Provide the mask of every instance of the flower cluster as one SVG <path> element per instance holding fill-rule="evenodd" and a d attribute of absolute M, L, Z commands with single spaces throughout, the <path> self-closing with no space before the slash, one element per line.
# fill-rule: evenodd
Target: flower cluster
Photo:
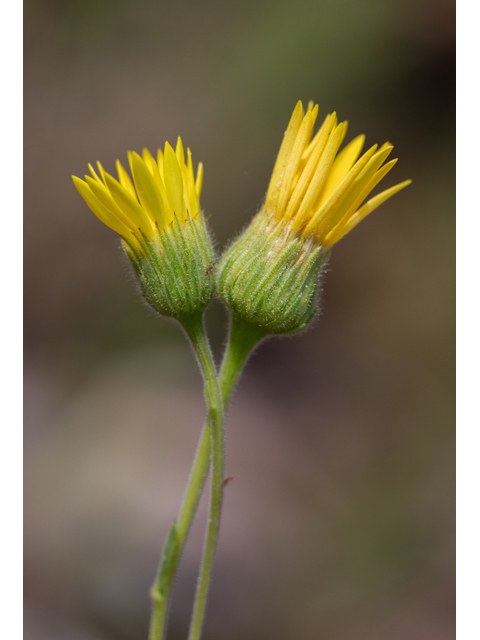
<path fill-rule="evenodd" d="M 209 467 L 211 467 L 210 501 L 207 531 L 188 640 L 200 640 L 219 529 L 224 483 L 224 412 L 245 362 L 254 347 L 267 336 L 295 333 L 306 327 L 315 315 L 319 302 L 319 282 L 332 247 L 373 210 L 411 182 L 400 183 L 367 200 L 371 192 L 393 167 L 397 160 L 386 161 L 393 148 L 388 142 L 379 148 L 375 145 L 362 154 L 365 137 L 361 134 L 340 150 L 347 131 L 347 122 L 338 123 L 335 113 L 328 115 L 314 135 L 318 107 L 310 103 L 305 114 L 300 101 L 295 108 L 279 151 L 263 205 L 248 227 L 227 249 L 216 264 L 200 203 L 203 169 L 200 163 L 195 178 L 190 150 L 185 154 L 180 137 L 175 150 L 167 143 L 156 159 L 145 148 L 141 156 L 133 152 L 128 153 L 131 176 L 117 160 L 118 180 L 107 173 L 98 162 L 98 172 L 89 164 L 90 174 L 83 180 L 73 177 L 76 188 L 99 219 L 120 235 L 123 248 L 132 265 L 144 297 L 156 312 L 179 320 L 189 338 L 204 376 L 204 389 L 208 415 L 178 520 L 172 524 L 152 592 L 151 640 L 160 640 L 164 635 L 172 586 Z M 203 312 L 216 291 L 230 309 L 230 332 L 222 366 L 217 373 L 203 324 Z"/>
<path fill-rule="evenodd" d="M 89 164 L 91 175 L 82 180 L 73 176 L 74 184 L 97 217 L 121 236 L 124 248 L 132 263 L 143 293 L 149 303 L 161 314 L 182 319 L 193 313 L 202 312 L 214 294 L 215 288 L 233 313 L 270 334 L 292 333 L 306 326 L 316 312 L 320 274 L 329 256 L 330 248 L 382 203 L 409 184 L 410 180 L 402 182 L 365 201 L 371 192 L 393 167 L 397 160 L 386 161 L 394 146 L 387 142 L 379 148 L 375 145 L 362 154 L 365 136 L 357 136 L 339 152 L 347 131 L 347 122 L 338 123 L 336 113 L 329 114 L 314 135 L 318 106 L 310 104 L 305 114 L 301 101 L 294 109 L 278 154 L 263 206 L 248 228 L 224 253 L 216 270 L 216 285 L 212 276 L 214 256 L 200 205 L 203 171 L 201 162 L 194 177 L 191 151 L 187 149 L 187 161 L 180 137 L 174 150 L 167 142 L 163 153 L 159 149 L 156 161 L 146 148 L 141 156 L 134 152 L 127 153 L 133 180 L 117 160 L 118 181 L 98 165 L 98 172 Z"/>

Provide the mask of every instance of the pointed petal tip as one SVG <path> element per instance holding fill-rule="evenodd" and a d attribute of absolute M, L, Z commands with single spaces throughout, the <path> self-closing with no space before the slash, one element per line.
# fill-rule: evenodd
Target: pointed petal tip
<path fill-rule="evenodd" d="M 297 102 L 292 114 L 292 118 L 299 115 L 303 118 L 304 114 L 303 104 L 301 100 L 300 100 Z"/>
<path fill-rule="evenodd" d="M 387 154 L 388 156 L 394 147 L 391 143 L 384 143 L 380 148 L 379 146 L 377 153 L 382 153 L 387 152 Z"/>

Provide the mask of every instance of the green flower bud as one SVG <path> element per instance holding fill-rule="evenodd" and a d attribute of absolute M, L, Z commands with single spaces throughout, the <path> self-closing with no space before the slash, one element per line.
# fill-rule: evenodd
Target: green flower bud
<path fill-rule="evenodd" d="M 222 258 L 216 270 L 218 292 L 224 301 L 238 317 L 250 324 L 262 328 L 266 334 L 285 334 L 299 331 L 306 327 L 317 311 L 317 295 L 320 271 L 328 259 L 328 253 L 311 241 L 289 236 L 280 225 L 268 220 L 262 211 L 256 216 L 247 230 L 229 249 Z"/>
<path fill-rule="evenodd" d="M 152 240 L 145 238 L 136 246 L 123 241 L 124 249 L 131 262 L 143 295 L 152 308 L 163 315 L 173 317 L 180 320 L 205 309 L 215 292 L 215 285 L 212 273 L 214 257 L 203 216 L 200 212 L 194 219 L 189 214 L 182 224 L 177 218 L 164 229 L 159 229 Z"/>
<path fill-rule="evenodd" d="M 175 152 L 167 142 L 164 153 L 159 149 L 156 161 L 145 148 L 141 156 L 130 151 L 128 155 L 133 182 L 122 165 L 117 161 L 118 181 L 109 175 L 98 162 L 99 176 L 90 164 L 91 176 L 85 176 L 85 181 L 73 176 L 74 184 L 88 205 L 101 221 L 118 233 L 122 239 L 122 245 L 132 264 L 143 294 L 148 303 L 159 313 L 183 321 L 193 314 L 201 313 L 212 298 L 215 288 L 212 272 L 214 257 L 199 202 L 203 179 L 203 164 L 199 164 L 195 180 L 194 176 L 191 154 L 188 148 L 186 163 L 182 142 L 179 137 Z"/>
<path fill-rule="evenodd" d="M 364 203 L 368 195 L 395 165 L 396 159 L 384 164 L 393 147 L 387 142 L 378 150 L 376 144 L 360 157 L 365 137 L 360 135 L 338 152 L 347 130 L 347 122 L 337 123 L 336 113 L 327 116 L 317 133 L 312 135 L 319 105 L 309 106 L 306 115 L 299 101 L 288 126 L 273 171 L 263 208 L 246 231 L 222 257 L 217 270 L 218 289 L 221 296 L 237 317 L 268 334 L 289 333 L 303 329 L 315 315 L 320 274 L 328 258 L 330 248 L 376 208 L 411 182 L 407 180 L 384 191 Z"/>

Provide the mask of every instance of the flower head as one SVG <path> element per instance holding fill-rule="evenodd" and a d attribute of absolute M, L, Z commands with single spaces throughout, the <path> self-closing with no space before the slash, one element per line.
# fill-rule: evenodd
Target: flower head
<path fill-rule="evenodd" d="M 373 189 L 395 164 L 396 159 L 384 164 L 393 147 L 388 142 L 378 149 L 376 144 L 360 157 L 365 137 L 360 135 L 338 152 L 347 131 L 347 122 L 337 123 L 336 113 L 327 116 L 317 133 L 312 135 L 319 107 L 310 105 L 305 115 L 300 101 L 293 113 L 277 157 L 263 207 L 246 230 L 226 252 L 219 263 L 216 274 L 219 293 L 234 314 L 249 324 L 261 328 L 267 334 L 290 333 L 304 328 L 314 316 L 317 309 L 320 276 L 329 256 L 330 248 L 379 205 L 408 184 L 410 180 L 398 184 L 363 203 Z"/>
<path fill-rule="evenodd" d="M 288 228 L 291 233 L 306 238 L 310 237 L 324 247 L 332 246 L 382 203 L 409 184 L 410 179 L 384 191 L 361 206 L 370 193 L 396 163 L 396 159 L 384 163 L 394 147 L 388 142 L 379 148 L 375 144 L 360 157 L 365 140 L 365 135 L 358 135 L 338 153 L 347 131 L 348 122 L 337 123 L 336 113 L 328 115 L 312 139 L 313 130 L 318 111 L 318 105 L 310 107 L 305 115 L 300 100 L 294 111 L 285 134 L 273 171 L 264 206 L 265 213 Z"/>
<path fill-rule="evenodd" d="M 109 175 L 98 161 L 98 172 L 89 164 L 91 176 L 85 176 L 85 180 L 72 176 L 75 185 L 87 204 L 99 219 L 121 236 L 123 247 L 132 264 L 145 298 L 154 309 L 162 314 L 180 319 L 203 310 L 213 296 L 215 286 L 211 273 L 214 258 L 200 205 L 200 196 L 203 178 L 203 164 L 199 164 L 195 179 L 190 149 L 187 149 L 186 163 L 182 141 L 179 137 L 175 151 L 167 142 L 163 153 L 159 149 L 156 161 L 146 148 L 141 155 L 129 151 L 128 156 L 133 182 L 124 167 L 117 161 L 118 180 Z"/>
<path fill-rule="evenodd" d="M 164 151 L 158 150 L 156 162 L 148 150 L 144 149 L 141 156 L 135 152 L 128 152 L 128 158 L 133 181 L 121 163 L 117 159 L 118 180 L 109 175 L 98 161 L 98 172 L 89 164 L 90 176 L 85 176 L 85 180 L 72 176 L 75 185 L 87 204 L 99 219 L 115 231 L 128 243 L 136 242 L 142 238 L 153 239 L 157 230 L 166 228 L 177 218 L 180 224 L 184 223 L 188 216 L 195 218 L 200 212 L 200 196 L 203 179 L 203 164 L 198 165 L 196 180 L 194 176 L 191 152 L 188 148 L 186 164 L 182 141 L 179 136 L 175 152 L 167 141 Z"/>

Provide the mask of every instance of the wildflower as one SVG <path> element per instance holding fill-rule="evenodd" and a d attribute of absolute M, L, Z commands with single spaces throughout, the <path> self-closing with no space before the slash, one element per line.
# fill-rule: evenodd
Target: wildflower
<path fill-rule="evenodd" d="M 132 264 L 145 298 L 154 309 L 163 315 L 181 319 L 193 313 L 202 312 L 214 294 L 214 283 L 211 274 L 214 258 L 200 205 L 200 196 L 203 178 L 203 164 L 199 164 L 195 180 L 190 149 L 187 149 L 187 163 L 182 142 L 179 137 L 175 151 L 167 142 L 163 153 L 159 149 L 156 161 L 147 149 L 143 150 L 142 157 L 134 152 L 128 152 L 128 158 L 133 181 L 118 159 L 116 164 L 118 180 L 108 174 L 98 161 L 98 174 L 89 163 L 90 176 L 85 176 L 85 181 L 72 176 L 75 185 L 87 204 L 99 219 L 121 236 L 123 247 Z"/>
<path fill-rule="evenodd" d="M 217 274 L 219 292 L 226 303 L 235 313 L 249 323 L 263 328 L 267 334 L 288 333 L 302 329 L 316 313 L 319 276 L 328 259 L 331 247 L 348 233 L 373 210 L 412 181 L 407 180 L 375 196 L 363 204 L 368 195 L 395 165 L 396 159 L 384 164 L 393 147 L 389 142 L 378 148 L 376 144 L 360 156 L 366 136 L 360 135 L 339 151 L 347 130 L 347 122 L 337 123 L 336 113 L 327 116 L 314 137 L 313 131 L 319 105 L 309 107 L 305 115 L 300 101 L 294 110 L 277 157 L 263 207 L 246 230 L 224 255 L 218 267 Z"/>

